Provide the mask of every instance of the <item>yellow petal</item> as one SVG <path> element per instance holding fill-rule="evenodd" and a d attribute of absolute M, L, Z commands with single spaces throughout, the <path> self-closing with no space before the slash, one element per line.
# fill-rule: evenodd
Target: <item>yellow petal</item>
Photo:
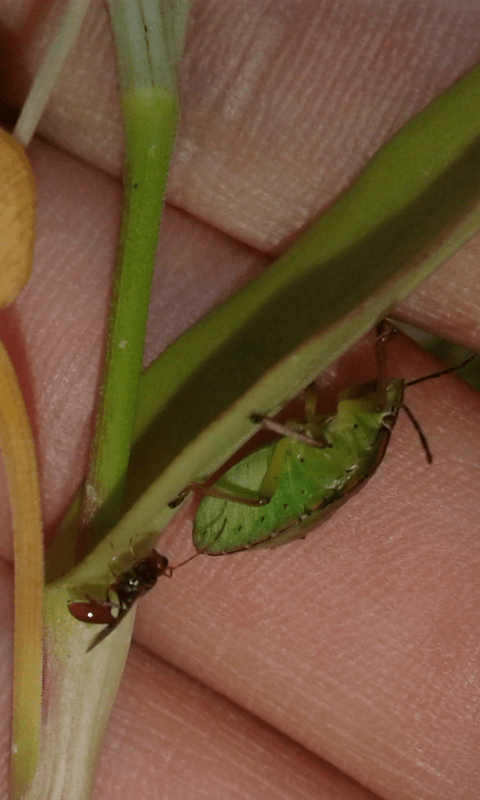
<path fill-rule="evenodd" d="M 32 172 L 23 147 L 12 137 L 0 129 L 0 309 L 12 302 L 27 282 L 30 276 L 35 226 L 35 186 Z"/>

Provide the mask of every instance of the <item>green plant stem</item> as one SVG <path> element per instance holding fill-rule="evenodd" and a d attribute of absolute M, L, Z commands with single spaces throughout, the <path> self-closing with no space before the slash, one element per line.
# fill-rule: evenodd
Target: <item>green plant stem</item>
<path fill-rule="evenodd" d="M 122 224 L 112 292 L 104 366 L 100 391 L 91 464 L 86 484 L 83 520 L 87 524 L 102 506 L 95 522 L 95 539 L 116 520 L 121 504 L 125 474 L 128 462 L 140 374 L 149 298 L 166 177 L 175 134 L 178 111 L 176 95 L 159 87 L 146 87 L 129 91 L 122 101 L 125 135 L 125 170 Z"/>
<path fill-rule="evenodd" d="M 149 0 L 111 0 L 109 6 L 116 47 L 124 130 L 125 162 L 122 224 L 116 262 L 109 316 L 106 349 L 97 410 L 94 438 L 81 515 L 81 527 L 86 536 L 80 535 L 77 550 L 79 555 L 94 544 L 117 521 L 120 514 L 134 421 L 152 276 L 164 193 L 178 117 L 178 97 L 176 85 L 176 68 L 181 50 L 186 19 L 184 2 L 179 2 L 180 24 L 176 17 L 176 5 Z"/>

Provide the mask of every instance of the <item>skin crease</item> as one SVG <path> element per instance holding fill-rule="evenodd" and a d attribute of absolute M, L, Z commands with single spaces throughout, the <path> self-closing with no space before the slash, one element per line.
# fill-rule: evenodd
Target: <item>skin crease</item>
<path fill-rule="evenodd" d="M 415 433 L 405 418 L 399 420 L 385 459 L 374 479 L 318 532 L 286 547 L 220 558 L 200 557 L 156 588 L 138 607 L 136 638 L 102 750 L 93 797 L 119 795 L 221 798 L 423 798 L 477 800 L 480 784 L 478 766 L 478 627 L 480 622 L 478 516 L 480 403 L 477 395 L 450 377 L 408 389 L 405 399 L 425 429 L 435 462 L 428 468 Z M 146 350 L 148 361 L 208 308 L 265 265 L 268 253 L 280 251 L 302 225 L 327 205 L 350 181 L 383 140 L 477 60 L 480 43 L 478 8 L 474 3 L 392 2 L 209 2 L 194 3 L 184 67 L 184 113 L 170 185 L 164 218 Z M 46 531 L 51 531 L 62 516 L 85 468 L 119 211 L 120 137 L 109 32 L 102 3 L 94 1 L 82 36 L 41 128 L 58 147 L 38 141 L 30 149 L 38 187 L 38 235 L 32 281 L 17 302 L 1 316 L 1 334 L 20 374 L 37 439 Z M 478 235 L 401 306 L 402 316 L 479 349 Z M 13 56 L 1 98 L 11 105 L 20 103 L 60 4 L 4 0 L 0 4 L 2 51 Z M 2 685 L 5 754 L 0 785 L 7 796 L 10 686 L 6 676 L 11 644 L 8 499 L 2 478 L 1 523 Z M 374 375 L 370 339 L 340 360 L 322 380 L 322 402 L 331 403 L 338 389 Z M 410 379 L 433 371 L 437 364 L 399 336 L 388 345 L 389 374 Z M 164 533 L 160 547 L 173 564 L 190 555 L 191 503 L 187 504 Z"/>

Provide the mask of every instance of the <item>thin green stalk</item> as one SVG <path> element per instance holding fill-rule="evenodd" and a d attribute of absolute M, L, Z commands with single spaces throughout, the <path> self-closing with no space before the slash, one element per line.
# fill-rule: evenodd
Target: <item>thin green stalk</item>
<path fill-rule="evenodd" d="M 120 512 L 134 421 L 152 276 L 165 186 L 178 118 L 178 99 L 176 69 L 179 56 L 178 44 L 183 42 L 170 4 L 144 0 L 111 0 L 109 5 L 117 55 L 125 144 L 124 192 L 122 222 L 110 307 L 107 339 L 94 438 L 82 512 L 83 526 L 96 519 L 88 531 L 89 541 L 97 541 L 117 520 Z M 180 17 L 185 24 L 185 5 L 182 1 Z"/>

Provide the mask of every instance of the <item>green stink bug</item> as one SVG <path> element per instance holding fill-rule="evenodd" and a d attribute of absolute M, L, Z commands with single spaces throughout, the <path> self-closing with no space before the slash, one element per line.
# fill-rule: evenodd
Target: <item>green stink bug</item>
<path fill-rule="evenodd" d="M 451 372 L 471 360 L 473 356 L 458 366 L 406 383 L 401 379 L 386 379 L 383 346 L 394 329 L 384 322 L 378 329 L 376 355 L 379 366 L 378 380 L 349 388 L 340 393 L 335 414 L 316 415 L 316 391 L 310 386 L 305 393 L 305 422 L 294 420 L 282 425 L 267 417 L 252 415 L 253 420 L 281 435 L 279 440 L 261 447 L 229 469 L 211 487 L 194 484 L 190 488 L 204 495 L 198 507 L 194 521 L 193 540 L 198 552 L 214 555 L 226 554 L 254 548 L 273 547 L 305 536 L 307 532 L 329 516 L 371 477 L 383 459 L 400 408 L 404 409 L 419 434 L 428 462 L 432 460 L 428 445 L 419 425 L 403 402 L 404 387 Z"/>

